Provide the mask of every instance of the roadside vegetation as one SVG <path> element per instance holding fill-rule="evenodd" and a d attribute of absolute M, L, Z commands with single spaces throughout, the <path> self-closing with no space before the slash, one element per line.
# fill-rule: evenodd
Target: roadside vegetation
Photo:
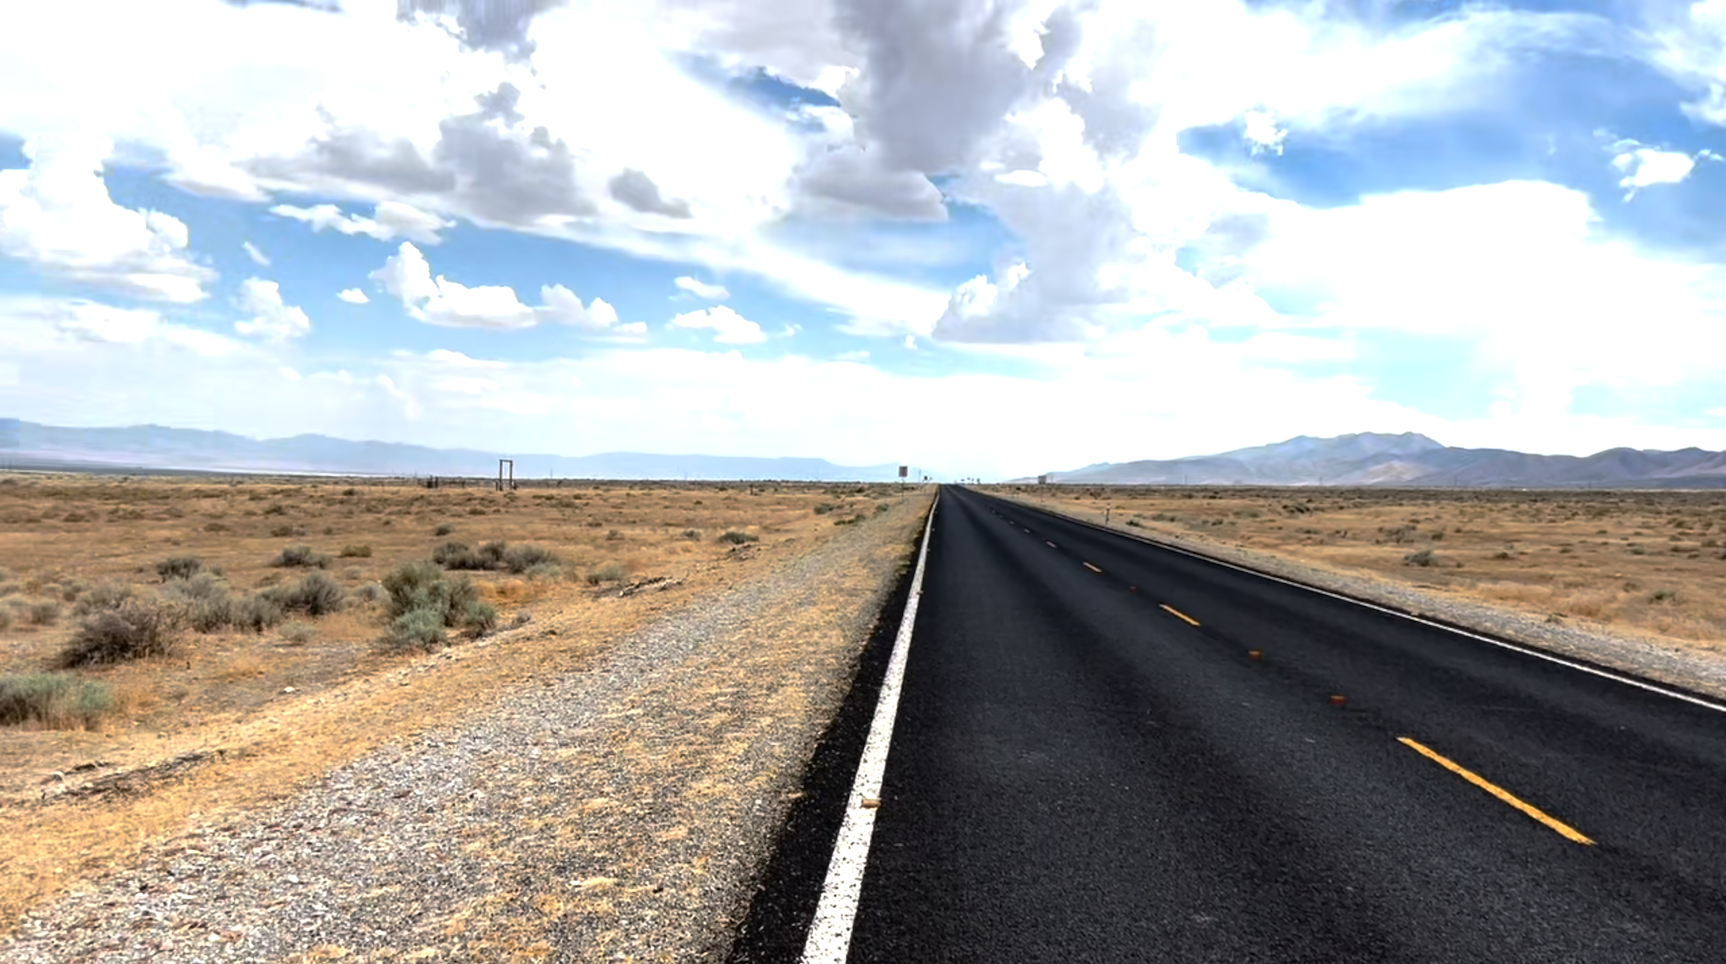
<path fill-rule="evenodd" d="M 94 726 L 115 711 L 116 704 L 112 692 L 101 682 L 83 679 L 69 673 L 30 673 L 0 676 L 0 725 L 37 725 L 58 729 Z"/>
<path fill-rule="evenodd" d="M 261 798 L 411 726 L 469 707 L 552 666 L 576 666 L 668 605 L 733 584 L 842 534 L 830 521 L 930 497 L 889 486 L 610 483 L 426 489 L 402 481 L 96 477 L 0 474 L 0 734 L 8 749 L 0 768 L 0 803 L 12 817 L 0 822 L 0 850 L 10 861 L 0 880 L 0 931 L 31 901 L 134 851 L 141 841 L 181 831 L 191 816 Z M 197 774 L 88 806 L 54 805 L 53 793 L 99 775 L 220 748 L 229 752 L 206 786 Z M 887 513 L 889 527 L 905 525 L 910 513 Z M 819 516 L 811 508 L 821 501 L 841 507 Z M 58 772 L 68 781 L 44 786 L 43 775 Z"/>
<path fill-rule="evenodd" d="M 175 728 L 200 703 L 246 703 L 290 685 L 299 694 L 373 659 L 434 650 L 529 622 L 528 605 L 653 584 L 816 524 L 850 525 L 891 508 L 904 494 L 893 486 L 638 484 L 526 487 L 503 494 L 487 487 L 426 489 L 411 485 L 257 480 L 231 481 L 0 475 L 0 546 L 16 563 L 0 569 L 0 671 L 13 707 L 0 720 L 75 729 L 118 718 L 108 704 L 124 705 L 137 727 Z M 105 702 L 97 691 L 123 676 L 122 693 Z M 349 654 L 344 661 L 316 657 L 333 646 Z M 107 548 L 96 565 L 89 550 L 96 543 Z"/>
<path fill-rule="evenodd" d="M 494 629 L 498 620 L 497 608 L 481 599 L 478 587 L 465 575 L 451 579 L 437 562 L 423 561 L 401 567 L 385 577 L 382 584 L 387 596 L 387 613 L 390 620 L 389 629 L 383 640 L 386 647 L 397 650 L 414 648 L 429 651 L 447 644 L 446 630 L 459 629 L 471 638 L 476 638 Z"/>

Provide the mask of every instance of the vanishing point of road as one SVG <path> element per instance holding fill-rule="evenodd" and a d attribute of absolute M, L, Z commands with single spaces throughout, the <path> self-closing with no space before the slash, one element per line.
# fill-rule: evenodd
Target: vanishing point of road
<path fill-rule="evenodd" d="M 939 497 L 913 620 L 898 642 L 909 647 L 865 851 L 831 863 L 822 894 L 861 874 L 823 941 L 810 941 L 806 961 L 909 962 L 1707 962 L 1726 962 L 1726 713 L 1707 701 L 1567 664 L 950 486 Z M 771 925 L 808 933 L 813 893 Z M 833 852 L 832 836 L 809 844 Z"/>

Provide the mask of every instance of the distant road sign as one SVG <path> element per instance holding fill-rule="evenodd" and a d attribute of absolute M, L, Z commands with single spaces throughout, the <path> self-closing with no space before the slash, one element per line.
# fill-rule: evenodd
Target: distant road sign
<path fill-rule="evenodd" d="M 900 465 L 898 468 L 898 478 L 904 479 L 908 477 L 908 466 L 904 465 Z"/>

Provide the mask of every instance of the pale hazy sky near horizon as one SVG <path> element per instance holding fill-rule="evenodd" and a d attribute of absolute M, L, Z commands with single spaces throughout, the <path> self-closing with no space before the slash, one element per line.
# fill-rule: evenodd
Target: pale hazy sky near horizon
<path fill-rule="evenodd" d="M 580 454 L 614 450 L 823 457 L 846 465 L 910 462 L 957 475 L 999 476 L 1224 450 L 1304 434 L 1420 431 L 1448 444 L 1579 455 L 1610 447 L 1726 449 L 1726 0 L 1199 2 L 1060 0 L 92 0 L 20 5 L 0 39 L 0 414 L 63 425 L 164 424 L 272 437 L 309 432 L 440 446 Z"/>

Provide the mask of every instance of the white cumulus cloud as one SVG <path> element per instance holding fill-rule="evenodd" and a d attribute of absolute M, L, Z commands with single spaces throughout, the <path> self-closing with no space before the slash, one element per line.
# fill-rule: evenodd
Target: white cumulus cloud
<path fill-rule="evenodd" d="M 719 301 L 727 299 L 731 293 L 721 284 L 703 282 L 693 277 L 687 276 L 680 276 L 674 280 L 674 285 L 679 289 L 706 300 Z"/>
<path fill-rule="evenodd" d="M 249 241 L 242 242 L 242 248 L 251 260 L 257 265 L 263 267 L 267 267 L 271 265 L 271 261 L 262 251 Z"/>
<path fill-rule="evenodd" d="M 1625 191 L 1626 200 L 1632 198 L 1642 189 L 1653 185 L 1676 184 L 1686 179 L 1695 170 L 1695 158 L 1680 152 L 1661 150 L 1640 145 L 1633 141 L 1621 141 L 1614 145 L 1616 152 L 1612 160 L 1613 166 L 1623 175 L 1618 183 Z"/>
<path fill-rule="evenodd" d="M 1033 273 L 1024 262 L 1016 262 L 1005 268 L 997 282 L 980 275 L 960 284 L 953 292 L 946 310 L 936 324 L 933 334 L 937 337 L 955 341 L 1015 341 L 1023 337 L 1021 328 L 1013 323 L 1004 309 L 1006 303 Z"/>
<path fill-rule="evenodd" d="M 187 226 L 175 217 L 158 211 L 128 209 L 113 202 L 103 178 L 104 164 L 112 152 L 112 142 L 99 134 L 61 132 L 34 136 L 26 140 L 23 151 L 30 162 L 28 168 L 0 170 L 0 254 L 21 259 L 46 272 L 134 297 L 169 302 L 189 303 L 205 298 L 204 285 L 215 277 L 213 271 L 191 259 Z"/>
<path fill-rule="evenodd" d="M 513 289 L 507 286 L 468 287 L 440 276 L 434 278 L 423 254 L 411 243 L 403 242 L 395 255 L 391 256 L 382 267 L 370 275 L 385 291 L 399 299 L 412 318 L 433 325 L 462 328 L 515 329 L 532 327 L 537 321 L 533 310 L 521 302 Z"/>
<path fill-rule="evenodd" d="M 747 319 L 729 307 L 721 305 L 676 315 L 670 323 L 672 327 L 696 330 L 709 330 L 715 333 L 713 339 L 716 343 L 730 344 L 747 344 L 765 341 L 766 335 L 757 323 Z"/>
<path fill-rule="evenodd" d="M 326 203 L 307 208 L 280 203 L 270 209 L 271 213 L 306 223 L 316 232 L 328 229 L 347 235 L 362 235 L 386 242 L 402 237 L 428 245 L 438 245 L 442 240 L 439 231 L 455 226 L 453 222 L 405 203 L 386 200 L 374 206 L 373 216 L 369 218 L 345 213 L 336 205 Z"/>
<path fill-rule="evenodd" d="M 1243 115 L 1243 136 L 1255 154 L 1267 152 L 1282 155 L 1287 132 L 1279 127 L 1274 116 L 1268 112 L 1259 110 L 1250 110 Z"/>
<path fill-rule="evenodd" d="M 561 284 L 541 287 L 541 298 L 544 304 L 535 311 L 541 321 L 590 329 L 603 329 L 617 324 L 618 317 L 614 307 L 597 297 L 584 307 L 579 296 Z"/>
<path fill-rule="evenodd" d="M 312 327 L 309 317 L 301 308 L 285 304 L 277 282 L 248 277 L 242 284 L 236 303 L 241 310 L 251 315 L 250 319 L 234 323 L 239 333 L 271 341 L 284 341 L 304 336 L 310 332 Z"/>
<path fill-rule="evenodd" d="M 445 327 L 508 330 L 530 328 L 541 323 L 562 324 L 592 330 L 605 329 L 616 324 L 619 318 L 612 306 L 597 297 L 585 306 L 573 291 L 561 285 L 542 286 L 541 295 L 546 304 L 532 308 L 521 301 L 511 286 L 485 286 L 469 287 L 439 275 L 434 277 L 426 257 L 411 243 L 403 241 L 396 254 L 369 276 L 389 294 L 399 299 L 411 317 L 428 324 Z"/>
<path fill-rule="evenodd" d="M 337 297 L 341 300 L 348 303 L 359 305 L 369 303 L 369 298 L 364 291 L 357 288 L 349 288 L 338 292 Z"/>

